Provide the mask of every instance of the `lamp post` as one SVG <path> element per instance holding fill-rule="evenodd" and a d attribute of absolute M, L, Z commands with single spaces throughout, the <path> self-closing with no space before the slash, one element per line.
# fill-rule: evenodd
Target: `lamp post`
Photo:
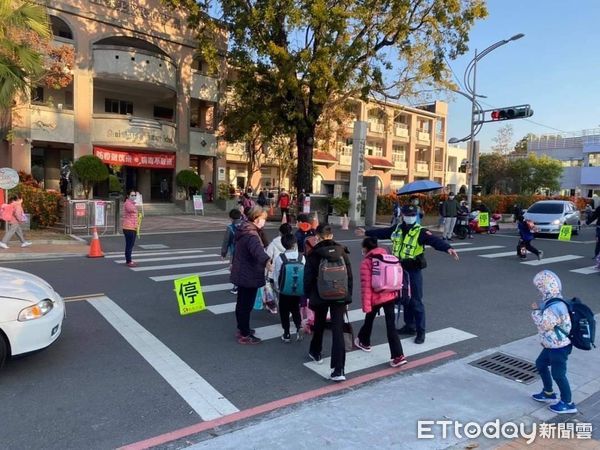
<path fill-rule="evenodd" d="M 486 97 L 476 93 L 477 62 L 496 49 L 510 42 L 524 37 L 524 34 L 520 33 L 509 38 L 497 42 L 491 45 L 479 53 L 475 49 L 475 56 L 466 67 L 464 75 L 464 84 L 466 93 L 459 91 L 454 91 L 468 98 L 471 102 L 471 126 L 469 135 L 461 139 L 451 138 L 448 143 L 452 144 L 462 142 L 469 141 L 469 166 L 468 189 L 467 201 L 469 210 L 471 210 L 475 168 L 474 165 L 479 162 L 477 155 L 479 142 L 474 140 L 475 136 L 480 132 L 483 124 L 482 119 L 483 110 L 477 100 L 477 97 L 484 98 Z"/>

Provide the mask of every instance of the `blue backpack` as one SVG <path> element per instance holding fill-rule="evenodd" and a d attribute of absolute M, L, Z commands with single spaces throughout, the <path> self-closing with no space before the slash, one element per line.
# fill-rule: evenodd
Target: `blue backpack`
<path fill-rule="evenodd" d="M 283 262 L 281 269 L 281 273 L 279 277 L 279 293 L 290 296 L 304 296 L 304 265 L 302 262 L 300 254 L 298 259 L 288 259 L 283 252 L 280 256 Z"/>
<path fill-rule="evenodd" d="M 239 225 L 240 224 L 236 224 L 234 225 L 233 223 L 228 225 L 228 229 L 229 229 L 231 234 L 230 234 L 228 246 L 228 252 L 231 256 L 233 258 L 235 251 L 235 237 L 237 229 Z"/>
<path fill-rule="evenodd" d="M 563 302 L 567 307 L 572 325 L 570 333 L 567 333 L 557 325 L 555 331 L 569 337 L 574 347 L 583 350 L 590 350 L 596 346 L 594 345 L 596 323 L 593 311 L 578 298 L 574 297 L 573 299 L 567 300 L 558 298 L 552 299 L 546 303 L 544 309 L 557 302 Z"/>

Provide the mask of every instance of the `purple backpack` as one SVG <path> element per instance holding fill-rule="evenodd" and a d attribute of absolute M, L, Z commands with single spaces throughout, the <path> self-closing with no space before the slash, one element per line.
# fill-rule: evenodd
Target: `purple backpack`
<path fill-rule="evenodd" d="M 403 270 L 399 260 L 396 256 L 388 254 L 377 254 L 371 256 L 372 260 L 372 279 L 371 286 L 375 292 L 381 292 L 400 291 L 403 286 Z"/>

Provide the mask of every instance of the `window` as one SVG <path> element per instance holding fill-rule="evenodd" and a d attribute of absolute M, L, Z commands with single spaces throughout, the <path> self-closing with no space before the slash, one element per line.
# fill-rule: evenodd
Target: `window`
<path fill-rule="evenodd" d="M 592 153 L 590 154 L 589 155 L 589 166 L 592 167 L 596 167 L 600 166 L 600 153 Z"/>
<path fill-rule="evenodd" d="M 107 113 L 124 114 L 122 115 L 129 114 L 133 114 L 133 106 L 132 102 L 121 100 L 105 98 L 105 112 Z"/>
<path fill-rule="evenodd" d="M 537 214 L 562 214 L 564 208 L 562 203 L 536 203 L 527 210 L 528 213 Z"/>
<path fill-rule="evenodd" d="M 395 162 L 405 162 L 406 160 L 406 147 L 403 145 L 393 145 L 392 152 L 392 161 Z"/>
<path fill-rule="evenodd" d="M 347 140 L 346 142 L 342 141 L 338 141 L 337 144 L 337 155 L 340 156 L 351 156 L 352 154 L 352 141 L 350 138 L 350 144 L 347 144 Z"/>
<path fill-rule="evenodd" d="M 65 91 L 65 104 L 67 108 L 71 108 L 72 109 L 74 104 L 73 99 L 73 92 L 71 91 Z"/>
<path fill-rule="evenodd" d="M 31 101 L 34 102 L 44 102 L 44 88 L 42 87 L 33 87 L 31 93 Z"/>
<path fill-rule="evenodd" d="M 457 157 L 448 157 L 448 166 L 447 170 L 450 172 L 457 172 Z"/>
<path fill-rule="evenodd" d="M 375 143 L 367 143 L 366 147 L 365 148 L 365 154 L 368 156 L 382 157 L 383 155 L 383 148 L 381 144 Z"/>
<path fill-rule="evenodd" d="M 173 109 L 171 108 L 158 106 L 154 106 L 154 112 L 153 114 L 155 118 L 159 118 L 169 120 L 173 120 Z"/>

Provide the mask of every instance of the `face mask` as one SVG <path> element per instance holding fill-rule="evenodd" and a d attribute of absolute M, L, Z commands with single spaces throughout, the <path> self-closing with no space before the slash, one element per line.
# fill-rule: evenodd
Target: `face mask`
<path fill-rule="evenodd" d="M 264 226 L 266 222 L 267 221 L 263 218 L 259 218 L 261 219 L 257 219 L 254 223 L 259 229 L 262 229 Z"/>
<path fill-rule="evenodd" d="M 403 216 L 403 220 L 407 225 L 411 225 L 416 223 L 417 217 L 415 216 Z"/>
<path fill-rule="evenodd" d="M 449 196 L 449 199 L 452 200 L 456 197 L 453 196 Z"/>
<path fill-rule="evenodd" d="M 417 205 L 419 204 L 419 200 L 414 200 L 413 199 L 412 204 L 416 206 Z"/>
<path fill-rule="evenodd" d="M 130 194 L 129 199 L 134 200 L 136 199 L 136 195 L 131 195 Z"/>

